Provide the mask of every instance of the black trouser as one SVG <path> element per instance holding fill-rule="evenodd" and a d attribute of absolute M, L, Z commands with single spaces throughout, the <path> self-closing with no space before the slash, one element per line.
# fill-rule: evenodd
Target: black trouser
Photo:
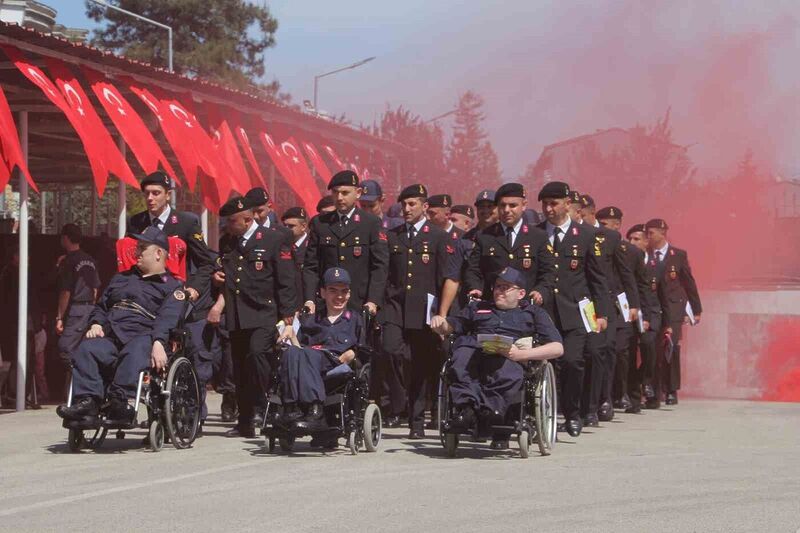
<path fill-rule="evenodd" d="M 605 387 L 608 375 L 613 375 L 613 360 L 616 335 L 616 311 L 614 311 L 608 319 L 608 327 L 602 332 L 588 334 L 585 350 L 586 364 L 586 369 L 584 377 L 584 383 L 581 400 L 581 416 L 597 413 L 600 403 L 608 399 L 604 396 L 604 392 L 611 392 Z"/>
<path fill-rule="evenodd" d="M 655 345 L 657 332 L 650 329 L 644 333 L 632 335 L 629 341 L 629 365 L 627 379 L 627 391 L 632 403 L 637 404 L 641 402 L 642 392 L 642 388 L 646 386 L 653 386 L 655 381 L 656 361 L 656 349 Z M 641 364 L 637 367 L 636 361 L 637 351 L 640 354 Z M 657 391 L 655 386 L 653 391 Z"/>
<path fill-rule="evenodd" d="M 214 353 L 213 366 L 213 375 L 214 389 L 218 394 L 229 395 L 235 394 L 236 390 L 234 378 L 234 373 L 229 333 L 225 330 L 219 327 L 218 332 L 220 350 Z"/>
<path fill-rule="evenodd" d="M 266 407 L 266 396 L 270 386 L 274 362 L 274 349 L 276 341 L 276 331 L 274 325 L 266 325 L 258 328 L 230 331 L 230 337 L 237 397 L 239 408 L 238 426 L 241 428 L 250 426 L 252 418 L 256 411 L 263 412 Z"/>
<path fill-rule="evenodd" d="M 616 349 L 615 366 L 611 375 L 613 378 L 613 399 L 618 401 L 626 394 L 630 395 L 628 389 L 629 375 L 632 371 L 631 368 L 636 369 L 636 358 L 637 352 L 636 347 L 631 348 L 631 339 L 635 338 L 638 342 L 639 333 L 637 323 L 635 322 L 626 322 L 619 324 L 616 333 Z"/>
<path fill-rule="evenodd" d="M 407 409 L 407 395 L 406 390 L 407 380 L 409 376 L 405 374 L 405 369 L 409 368 L 409 354 L 405 347 L 403 339 L 403 331 L 399 326 L 392 324 L 383 324 L 380 346 L 376 350 L 371 365 L 371 376 L 370 393 L 371 399 L 379 405 L 387 416 L 400 416 Z"/>
<path fill-rule="evenodd" d="M 655 393 L 660 394 L 661 390 L 666 393 L 673 393 L 680 389 L 681 380 L 680 369 L 680 343 L 682 332 L 682 322 L 668 324 L 672 329 L 672 341 L 674 345 L 671 358 L 668 362 L 665 351 L 664 334 L 664 328 L 660 333 L 656 341 L 657 359 L 656 379 L 655 383 L 660 385 L 660 391 L 658 387 Z"/>
<path fill-rule="evenodd" d="M 84 338 L 89 326 L 88 321 L 94 306 L 93 304 L 72 304 L 68 309 L 63 318 L 63 325 L 64 331 L 58 339 L 58 347 L 60 359 L 68 370 L 71 364 L 71 354 L 76 351 L 79 345 Z"/>
<path fill-rule="evenodd" d="M 564 352 L 562 356 L 555 360 L 561 394 L 560 406 L 563 414 L 567 420 L 580 419 L 581 398 L 585 374 L 585 349 L 588 335 L 582 326 L 578 328 L 561 332 L 563 340 Z"/>
<path fill-rule="evenodd" d="M 406 383 L 407 401 L 407 406 L 409 417 L 409 424 L 411 429 L 423 429 L 426 403 L 426 394 L 431 380 L 435 380 L 438 375 L 439 350 L 440 338 L 428 328 L 419 330 L 415 329 L 402 329 L 396 324 L 386 324 L 384 328 L 383 342 L 384 350 L 395 361 L 399 360 L 404 362 L 401 371 Z"/>

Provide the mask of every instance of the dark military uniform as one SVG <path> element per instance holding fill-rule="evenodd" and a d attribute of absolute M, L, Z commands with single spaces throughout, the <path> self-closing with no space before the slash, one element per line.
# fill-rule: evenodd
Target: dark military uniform
<path fill-rule="evenodd" d="M 114 276 L 90 315 L 89 326 L 97 324 L 103 327 L 104 337 L 83 340 L 72 355 L 73 371 L 73 397 L 91 397 L 101 402 L 105 395 L 105 383 L 109 381 L 108 396 L 122 401 L 135 396 L 139 373 L 149 367 L 153 343 L 158 340 L 167 349 L 170 331 L 177 327 L 185 311 L 187 301 L 181 282 L 168 273 L 143 277 L 136 268 Z"/>
<path fill-rule="evenodd" d="M 352 309 L 359 310 L 369 301 L 381 306 L 385 292 L 388 263 L 387 237 L 378 218 L 356 207 L 346 221 L 342 221 L 339 213 L 335 211 L 321 214 L 312 219 L 309 226 L 308 246 L 303 267 L 303 285 L 304 301 L 316 301 L 322 275 L 329 267 L 340 267 L 346 269 L 355 281 L 349 304 Z"/>
<path fill-rule="evenodd" d="M 484 301 L 472 302 L 458 315 L 447 319 L 457 337 L 452 357 L 451 374 L 453 378 L 450 388 L 451 399 L 455 405 L 462 406 L 469 404 L 476 409 L 488 409 L 504 417 L 508 407 L 519 403 L 523 377 L 523 366 L 501 355 L 485 354 L 477 343 L 477 334 L 493 334 L 509 336 L 515 339 L 530 337 L 541 344 L 563 341 L 547 311 L 523 299 L 520 307 L 505 310 L 497 308 L 493 303 Z"/>
<path fill-rule="evenodd" d="M 585 349 L 588 337 L 578 302 L 586 298 L 594 301 L 596 317 L 609 317 L 610 310 L 608 285 L 602 262 L 602 244 L 592 226 L 571 222 L 564 233 L 550 245 L 555 257 L 556 276 L 552 299 L 545 305 L 563 338 L 564 354 L 557 361 L 562 389 L 562 410 L 566 420 L 578 420 L 585 372 Z M 552 232 L 547 221 L 537 226 L 548 236 Z"/>
<path fill-rule="evenodd" d="M 499 222 L 478 233 L 474 247 L 469 254 L 464 280 L 466 293 L 476 289 L 481 290 L 483 299 L 490 300 L 492 296 L 492 288 L 498 274 L 507 267 L 512 267 L 524 273 L 526 277 L 526 292 L 537 291 L 546 299 L 553 287 L 554 269 L 554 258 L 547 246 L 547 234 L 540 229 L 523 221 L 512 246 L 509 245 L 505 225 Z"/>
<path fill-rule="evenodd" d="M 373 398 L 380 399 L 382 385 L 388 382 L 390 398 L 390 414 L 396 416 L 404 409 L 402 383 L 406 385 L 408 396 L 407 405 L 411 429 L 422 431 L 424 423 L 425 395 L 429 382 L 437 375 L 436 363 L 441 360 L 438 337 L 429 328 L 426 317 L 428 294 L 439 297 L 448 265 L 448 248 L 449 236 L 426 220 L 410 240 L 406 224 L 388 232 L 389 262 L 389 271 L 383 315 L 383 354 L 376 362 Z"/>
<path fill-rule="evenodd" d="M 668 327 L 672 327 L 672 339 L 674 346 L 671 358 L 666 352 L 660 337 L 656 345 L 658 352 L 658 380 L 666 393 L 675 393 L 680 387 L 681 380 L 680 369 L 680 342 L 682 334 L 682 328 L 687 300 L 695 315 L 703 313 L 696 283 L 690 268 L 687 254 L 684 250 L 668 245 L 665 257 L 658 258 L 655 250 L 649 254 L 655 261 L 655 265 L 658 293 L 663 315 L 662 331 Z"/>
<path fill-rule="evenodd" d="M 265 229 L 254 222 L 249 231 L 253 230 L 243 247 L 240 239 L 236 246 L 224 255 L 222 262 L 225 278 L 224 290 L 226 323 L 229 333 L 237 386 L 237 396 L 239 407 L 239 429 L 248 428 L 254 414 L 261 414 L 266 406 L 266 393 L 269 389 L 271 371 L 270 360 L 273 354 L 276 340 L 276 324 L 280 318 L 292 316 L 299 305 L 295 293 L 295 268 L 291 251 L 291 240 L 282 232 Z"/>
<path fill-rule="evenodd" d="M 326 394 L 323 379 L 326 373 L 341 364 L 338 358 L 345 352 L 363 343 L 365 333 L 363 320 L 360 313 L 347 310 L 331 324 L 324 309 L 313 315 L 300 316 L 300 329 L 297 335 L 298 341 L 303 347 L 289 346 L 284 353 L 281 362 L 281 383 L 284 403 L 301 403 L 324 402 Z"/>
<path fill-rule="evenodd" d="M 59 292 L 70 291 L 70 297 L 68 306 L 62 318 L 64 331 L 58 340 L 58 347 L 61 360 L 68 364 L 71 356 L 83 339 L 89 325 L 89 317 L 93 309 L 95 301 L 95 290 L 100 288 L 100 282 L 95 261 L 91 256 L 82 250 L 78 250 L 67 253 L 58 268 L 57 277 L 57 288 Z"/>

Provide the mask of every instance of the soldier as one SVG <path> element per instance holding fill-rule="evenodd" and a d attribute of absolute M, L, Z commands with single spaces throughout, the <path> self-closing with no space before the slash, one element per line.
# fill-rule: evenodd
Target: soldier
<path fill-rule="evenodd" d="M 215 280 L 223 285 L 223 302 L 233 359 L 239 410 L 238 425 L 227 435 L 250 437 L 255 435 L 253 427 L 262 428 L 276 340 L 276 323 L 281 319 L 290 326 L 297 307 L 295 268 L 291 252 L 292 240 L 285 232 L 264 229 L 254 218 L 253 206 L 246 197 L 233 197 L 220 208 L 220 216 L 227 217 L 227 231 L 237 245 L 225 253 L 221 260 L 223 270 L 215 274 Z"/>
<path fill-rule="evenodd" d="M 302 270 L 308 245 L 308 224 L 305 209 L 301 207 L 292 207 L 284 212 L 281 218 L 283 225 L 291 231 L 293 240 L 292 251 L 296 266 L 297 289 L 298 301 L 302 296 Z"/>
<path fill-rule="evenodd" d="M 281 232 L 286 236 L 291 236 L 289 231 L 286 227 L 276 223 L 276 216 L 271 207 L 271 203 L 269 194 L 264 188 L 256 187 L 248 191 L 245 196 L 253 207 L 254 220 L 265 229 L 276 230 Z"/>
<path fill-rule="evenodd" d="M 563 338 L 564 355 L 557 360 L 562 391 L 561 407 L 566 420 L 562 428 L 574 437 L 579 436 L 583 427 L 580 415 L 581 399 L 585 373 L 585 362 L 584 357 L 587 339 L 586 311 L 582 310 L 583 302 L 593 302 L 595 307 L 597 331 L 606 330 L 609 312 L 608 285 L 600 258 L 602 254 L 601 243 L 591 226 L 577 223 L 570 218 L 571 192 L 567 183 L 553 181 L 546 184 L 538 194 L 546 220 L 538 228 L 545 231 L 549 246 L 555 257 L 556 274 L 552 297 L 545 305 Z"/>
<path fill-rule="evenodd" d="M 322 276 L 329 267 L 340 267 L 346 269 L 352 278 L 358 280 L 349 303 L 351 309 L 358 311 L 365 306 L 373 316 L 382 302 L 386 285 L 388 257 L 387 237 L 379 218 L 355 206 L 361 194 L 358 177 L 353 171 L 345 170 L 333 176 L 328 187 L 334 199 L 336 211 L 320 214 L 311 220 L 309 234 L 309 241 L 303 268 L 304 306 L 314 313 L 318 290 Z"/>
<path fill-rule="evenodd" d="M 426 212 L 426 216 L 431 223 L 440 229 L 450 234 L 455 230 L 459 238 L 463 235 L 464 231 L 455 227 L 450 217 L 452 202 L 452 198 L 447 194 L 440 194 L 438 195 L 433 195 L 428 198 L 428 208 Z"/>
<path fill-rule="evenodd" d="M 362 194 L 358 201 L 361 209 L 371 213 L 381 219 L 384 230 L 388 230 L 403 224 L 403 219 L 399 217 L 390 217 L 384 213 L 385 196 L 378 181 L 372 180 L 365 180 L 361 182 Z"/>
<path fill-rule="evenodd" d="M 210 251 L 204 239 L 198 217 L 192 213 L 173 210 L 169 204 L 170 197 L 173 187 L 172 179 L 161 170 L 150 174 L 141 181 L 141 189 L 148 209 L 131 217 L 128 223 L 128 232 L 141 233 L 149 226 L 154 226 L 160 229 L 168 236 L 177 236 L 187 244 L 187 275 L 186 288 L 193 306 L 184 326 L 190 333 L 192 342 L 188 354 L 194 364 L 200 386 L 202 407 L 201 419 L 204 421 L 207 415 L 205 400 L 206 383 L 210 380 L 213 374 L 213 362 L 222 356 L 219 346 L 216 328 L 207 321 L 214 301 L 211 291 L 211 277 L 215 267 L 216 255 Z"/>
<path fill-rule="evenodd" d="M 621 363 L 628 368 L 627 374 L 619 377 L 619 390 L 626 392 L 629 396 L 631 404 L 625 411 L 629 413 L 637 413 L 641 411 L 642 388 L 646 399 L 645 407 L 649 409 L 658 409 L 661 401 L 656 394 L 654 386 L 656 363 L 656 350 L 655 343 L 662 321 L 661 307 L 658 298 L 656 265 L 654 259 L 647 260 L 648 243 L 644 224 L 636 224 L 629 229 L 626 235 L 632 246 L 639 252 L 635 274 L 640 288 L 641 312 L 642 316 L 641 327 L 636 327 L 630 339 L 626 363 Z M 637 368 L 636 363 L 637 350 L 641 355 L 641 367 Z"/>
<path fill-rule="evenodd" d="M 607 329 L 603 332 L 589 333 L 587 341 L 587 379 L 585 383 L 582 405 L 584 424 L 595 427 L 599 425 L 599 421 L 611 421 L 614 416 L 612 394 L 616 353 L 617 325 L 631 319 L 631 314 L 638 320 L 639 300 L 638 291 L 631 264 L 627 258 L 627 243 L 623 243 L 620 233 L 614 229 L 600 225 L 595 216 L 595 201 L 588 195 L 581 195 L 581 213 L 583 223 L 595 228 L 596 237 L 600 242 L 601 254 L 599 258 L 604 270 L 609 292 L 608 297 L 610 304 Z M 624 294 L 628 304 L 623 318 L 618 299 L 619 294 Z M 613 209 L 619 214 L 618 207 Z"/>
<path fill-rule="evenodd" d="M 495 201 L 496 191 L 491 189 L 484 189 L 477 194 L 474 204 L 476 212 L 477 222 L 475 228 L 469 231 L 476 233 L 498 222 L 498 218 L 497 205 Z"/>
<path fill-rule="evenodd" d="M 459 204 L 452 207 L 451 210 L 450 220 L 456 227 L 466 233 L 468 231 L 473 227 L 474 218 L 475 216 L 473 207 L 468 205 Z"/>
<path fill-rule="evenodd" d="M 428 305 L 429 296 L 439 298 L 448 263 L 448 253 L 455 253 L 454 249 L 448 249 L 449 236 L 424 217 L 427 207 L 427 190 L 422 184 L 416 184 L 404 188 L 398 198 L 402 205 L 405 224 L 387 232 L 390 255 L 384 314 L 383 340 L 383 357 L 376 361 L 374 398 L 380 398 L 382 385 L 388 381 L 390 389 L 390 417 L 398 416 L 403 406 L 399 403 L 402 393 L 397 387 L 399 383 L 405 382 L 408 396 L 407 407 L 409 415 L 410 439 L 424 439 L 424 418 L 426 394 L 430 380 L 434 379 L 438 371 L 436 364 L 439 360 L 439 337 L 429 328 Z"/>
<path fill-rule="evenodd" d="M 67 253 L 59 259 L 57 270 L 58 304 L 55 324 L 56 332 L 59 336 L 58 347 L 61 359 L 68 367 L 72 354 L 78 347 L 89 325 L 88 321 L 97 298 L 100 281 L 94 259 L 81 249 L 82 232 L 76 224 L 65 224 L 61 232 L 61 245 Z"/>
<path fill-rule="evenodd" d="M 72 355 L 74 401 L 70 407 L 65 404 L 58 407 L 57 414 L 65 419 L 76 420 L 96 417 L 105 398 L 109 398 L 108 419 L 130 424 L 135 414 L 134 405 L 139 373 L 151 366 L 159 372 L 167 365 L 166 349 L 171 329 L 176 328 L 185 311 L 186 296 L 181 283 L 165 269 L 169 246 L 166 234 L 152 225 L 140 234 L 131 235 L 137 240 L 137 266 L 127 271 L 116 274 L 93 309 L 89 319 L 90 327 L 78 348 Z"/>
<path fill-rule="evenodd" d="M 678 403 L 677 392 L 680 388 L 680 341 L 682 337 L 682 324 L 690 322 L 687 313 L 687 301 L 690 306 L 696 323 L 699 323 L 702 310 L 699 294 L 689 264 L 687 252 L 671 245 L 667 239 L 668 225 L 663 219 L 652 219 L 645 224 L 649 244 L 648 259 L 655 259 L 659 295 L 663 316 L 662 330 L 656 345 L 659 352 L 657 364 L 658 381 L 666 394 L 666 405 L 674 405 Z M 657 390 L 659 397 L 662 392 Z M 671 341 L 672 349 L 668 346 Z"/>
<path fill-rule="evenodd" d="M 549 294 L 553 286 L 554 270 L 554 258 L 547 246 L 547 234 L 541 229 L 523 222 L 522 215 L 526 205 L 526 194 L 523 186 L 517 183 L 506 183 L 497 190 L 495 197 L 500 221 L 479 232 L 475 241 L 475 246 L 469 256 L 464 281 L 468 295 L 473 297 L 487 299 L 491 296 L 495 278 L 505 267 L 511 266 L 525 274 L 528 296 L 536 305 L 542 305 L 544 297 Z"/>
<path fill-rule="evenodd" d="M 336 210 L 335 209 L 333 198 L 329 195 L 322 197 L 317 203 L 316 210 L 318 214 L 328 213 Z"/>

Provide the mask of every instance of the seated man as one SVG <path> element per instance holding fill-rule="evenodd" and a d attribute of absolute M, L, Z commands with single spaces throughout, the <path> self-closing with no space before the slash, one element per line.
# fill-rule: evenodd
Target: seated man
<path fill-rule="evenodd" d="M 480 411 L 483 420 L 489 423 L 502 424 L 509 406 L 519 403 L 523 380 L 523 367 L 518 363 L 530 360 L 543 360 L 558 357 L 563 353 L 562 339 L 547 312 L 525 299 L 525 276 L 513 267 L 507 267 L 497 277 L 493 290 L 493 302 L 473 301 L 457 316 L 446 318 L 435 316 L 432 320 L 432 328 L 439 334 L 455 333 L 459 337 L 456 341 L 452 358 L 450 395 L 457 414 L 452 422 L 465 431 L 473 426 L 476 419 L 476 411 Z M 487 354 L 477 341 L 477 334 L 503 335 L 514 339 L 514 344 L 495 353 Z M 507 436 L 495 435 L 492 444 L 493 448 L 507 448 Z M 531 347 L 531 342 L 525 342 L 526 337 L 535 340 L 539 345 Z"/>
<path fill-rule="evenodd" d="M 283 423 L 294 424 L 297 428 L 313 431 L 325 430 L 327 426 L 324 418 L 323 405 L 326 395 L 323 378 L 334 367 L 349 364 L 355 357 L 355 347 L 363 340 L 364 326 L 362 316 L 347 309 L 350 293 L 350 276 L 345 269 L 333 267 L 324 272 L 321 294 L 326 306 L 312 315 L 301 316 L 299 333 L 295 335 L 292 327 L 287 327 L 281 338 L 289 338 L 293 344 L 283 354 L 280 371 L 284 408 Z"/>
<path fill-rule="evenodd" d="M 166 348 L 171 330 L 177 327 L 186 305 L 183 284 L 165 270 L 169 246 L 167 236 L 160 230 L 150 225 L 141 235 L 134 235 L 137 240 L 137 265 L 129 270 L 115 275 L 89 317 L 90 328 L 76 351 L 71 355 L 74 399 L 71 408 L 64 405 L 58 407 L 57 414 L 63 418 L 75 420 L 96 417 L 106 395 L 111 403 L 106 415 L 111 420 L 130 423 L 135 415 L 133 405 L 137 389 L 139 373 L 149 367 L 161 370 L 167 365 Z"/>

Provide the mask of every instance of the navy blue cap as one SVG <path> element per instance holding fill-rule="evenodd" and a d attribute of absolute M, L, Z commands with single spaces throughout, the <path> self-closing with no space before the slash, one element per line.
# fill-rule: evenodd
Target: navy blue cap
<path fill-rule="evenodd" d="M 480 191 L 476 197 L 474 204 L 476 207 L 479 203 L 489 201 L 487 202 L 495 203 L 495 197 L 496 191 L 492 189 L 485 189 Z"/>
<path fill-rule="evenodd" d="M 382 189 L 380 185 L 377 181 L 373 180 L 366 180 L 361 182 L 362 194 L 360 200 L 371 202 L 377 201 L 383 194 Z"/>
<path fill-rule="evenodd" d="M 398 202 L 401 202 L 406 199 L 411 198 L 420 198 L 427 199 L 428 195 L 427 190 L 424 185 L 420 184 L 415 184 L 406 187 L 403 189 L 398 197 Z"/>
<path fill-rule="evenodd" d="M 256 187 L 251 189 L 245 194 L 245 198 L 249 200 L 252 207 L 262 206 L 268 203 L 270 198 L 269 194 L 264 188 L 260 187 Z"/>
<path fill-rule="evenodd" d="M 502 280 L 521 288 L 525 288 L 526 281 L 524 275 L 520 271 L 515 269 L 512 267 L 507 267 L 502 271 L 501 271 L 497 278 L 498 280 Z"/>
<path fill-rule="evenodd" d="M 571 193 L 569 185 L 566 183 L 558 181 L 553 181 L 545 184 L 539 192 L 538 199 L 540 201 L 547 198 L 558 199 L 571 197 Z"/>
<path fill-rule="evenodd" d="M 436 195 L 433 195 L 428 198 L 429 207 L 435 208 L 444 207 L 449 207 L 453 204 L 451 196 L 448 194 L 440 194 Z"/>
<path fill-rule="evenodd" d="M 246 197 L 236 196 L 230 199 L 220 208 L 219 215 L 225 217 L 247 210 L 253 209 L 254 205 L 251 199 Z"/>
<path fill-rule="evenodd" d="M 392 218 L 402 218 L 402 206 L 398 203 L 394 203 L 388 208 L 387 213 L 387 217 Z"/>
<path fill-rule="evenodd" d="M 146 176 L 141 182 L 140 186 L 142 191 L 144 191 L 144 188 L 148 185 L 158 185 L 163 187 L 167 190 L 171 190 L 173 187 L 173 181 L 165 172 L 158 170 Z"/>
<path fill-rule="evenodd" d="M 149 226 L 140 234 L 131 234 L 132 238 L 138 241 L 159 246 L 169 252 L 169 244 L 167 235 L 162 231 L 154 226 Z"/>
<path fill-rule="evenodd" d="M 351 279 L 347 270 L 337 267 L 333 267 L 326 270 L 323 276 L 323 287 L 335 284 L 344 284 L 349 286 L 351 283 Z"/>
<path fill-rule="evenodd" d="M 338 186 L 350 186 L 359 187 L 359 179 L 356 173 L 350 170 L 344 170 L 335 174 L 331 179 L 328 185 L 328 191 Z"/>

